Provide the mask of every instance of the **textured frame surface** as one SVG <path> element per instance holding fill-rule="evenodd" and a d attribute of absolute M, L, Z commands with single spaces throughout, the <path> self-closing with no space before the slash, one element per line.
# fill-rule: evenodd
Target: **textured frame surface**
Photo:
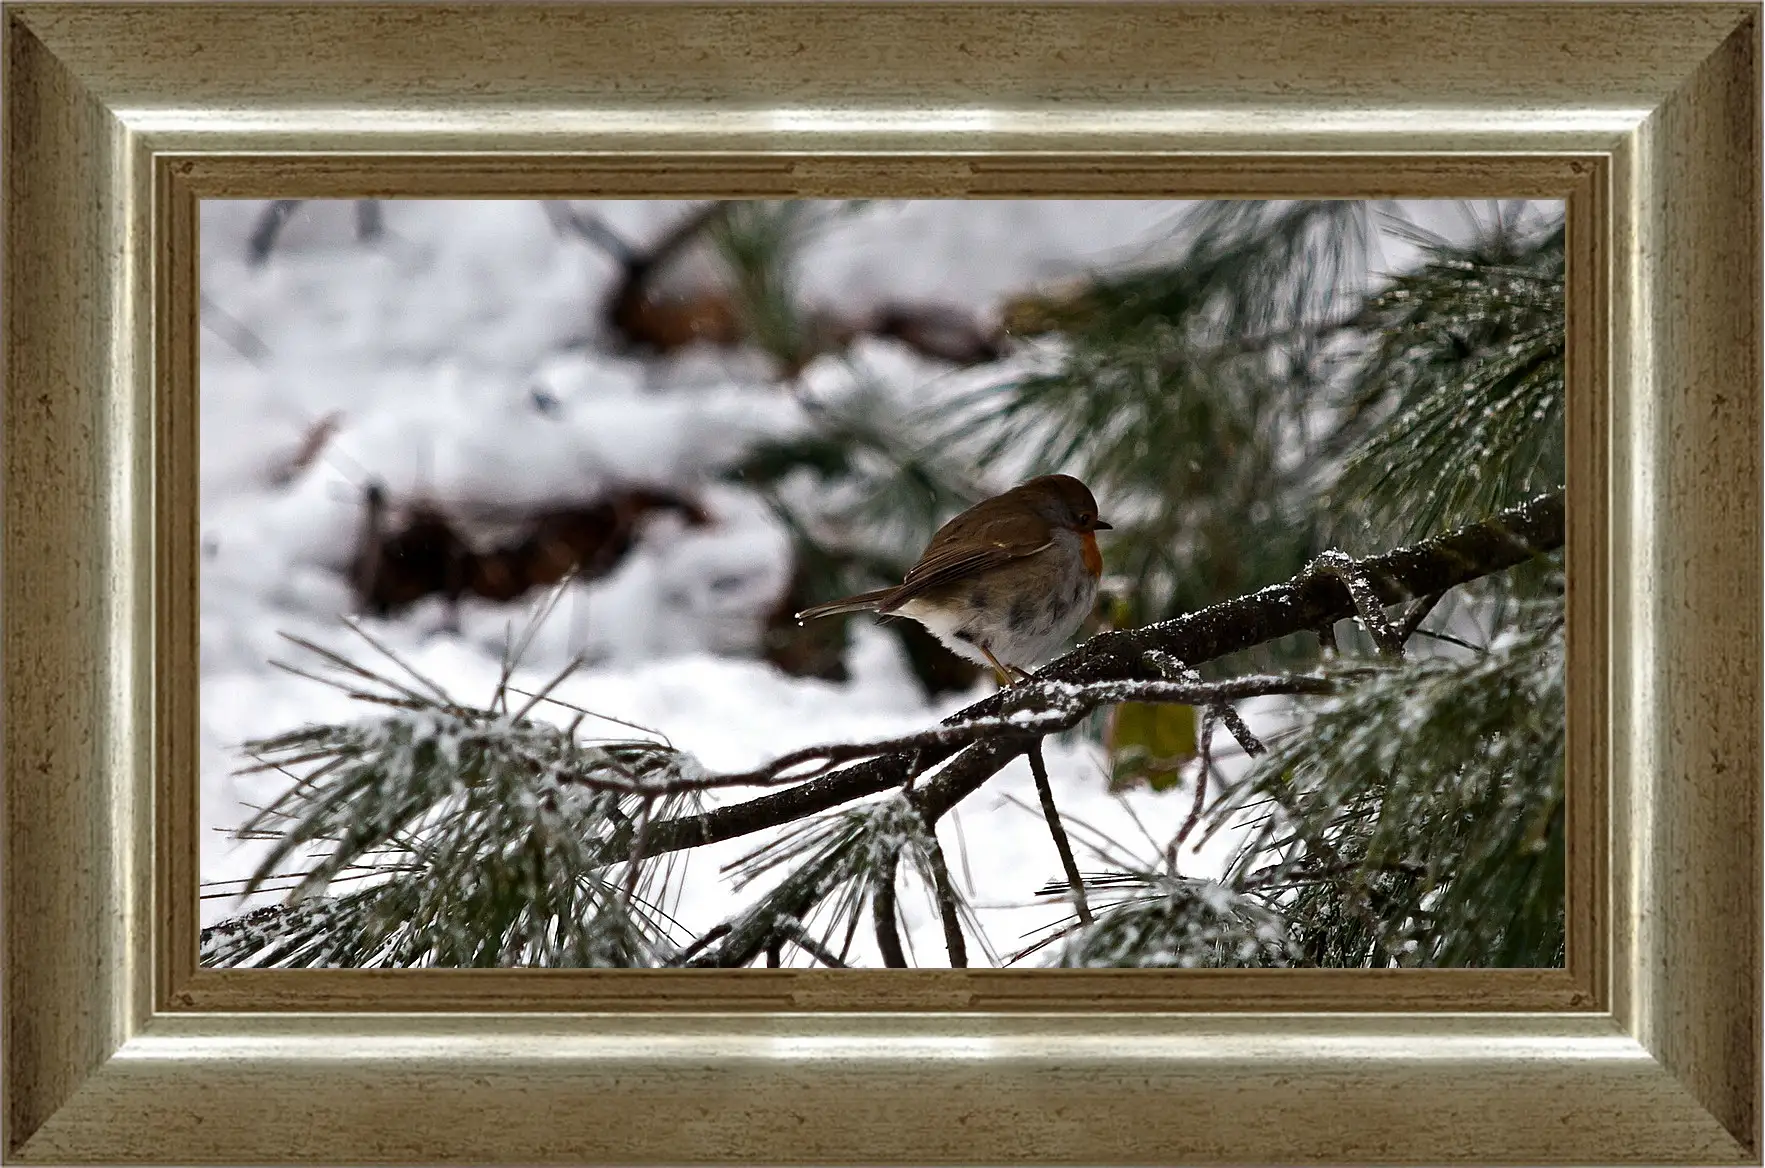
<path fill-rule="evenodd" d="M 4 399 L 5 1155 L 30 1162 L 1153 1161 L 1752 1162 L 1760 1159 L 1760 11 L 1755 5 L 934 5 L 349 6 L 33 4 L 8 7 L 5 17 Z M 1373 196 L 1520 195 L 1567 198 L 1570 216 L 1570 952 L 1567 970 L 1231 975 L 754 971 L 714 974 L 249 973 L 195 970 L 195 201 L 204 195 L 401 195 Z"/>

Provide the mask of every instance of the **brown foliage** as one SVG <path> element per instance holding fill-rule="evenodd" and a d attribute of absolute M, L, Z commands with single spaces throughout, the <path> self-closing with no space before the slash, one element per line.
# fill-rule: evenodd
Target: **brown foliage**
<path fill-rule="evenodd" d="M 657 512 L 673 512 L 695 527 L 710 522 L 710 517 L 695 501 L 669 492 L 645 488 L 622 488 L 595 501 L 539 508 L 517 517 L 503 537 L 488 541 L 471 539 L 469 526 L 434 502 L 418 501 L 395 510 L 379 485 L 371 485 L 364 494 L 364 519 L 351 575 L 362 609 L 379 616 L 397 612 L 430 595 L 441 595 L 452 603 L 469 594 L 502 603 L 558 582 L 574 572 L 584 580 L 608 575 L 630 550 L 645 517 Z"/>

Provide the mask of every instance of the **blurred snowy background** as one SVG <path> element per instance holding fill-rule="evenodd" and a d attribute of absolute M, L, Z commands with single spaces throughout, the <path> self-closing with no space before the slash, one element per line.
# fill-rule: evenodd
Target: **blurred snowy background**
<path fill-rule="evenodd" d="M 466 702 L 488 702 L 513 643 L 523 646 L 514 688 L 535 690 L 577 654 L 586 662 L 538 712 L 564 725 L 578 708 L 659 732 L 718 772 L 746 770 L 806 744 L 881 738 L 921 729 L 986 694 L 993 683 L 911 657 L 909 644 L 866 617 L 849 622 L 830 666 L 825 646 L 792 643 L 780 619 L 805 585 L 786 518 L 743 478 L 759 451 L 802 439 L 830 409 L 849 416 L 924 411 L 1035 366 L 1055 341 L 1013 340 L 1001 330 L 1026 296 L 1154 254 L 1184 217 L 1185 205 L 1167 202 L 912 202 L 817 210 L 794 247 L 791 300 L 838 342 L 791 357 L 754 340 L 728 345 L 725 318 L 696 299 L 716 274 L 714 249 L 686 247 L 647 290 L 681 319 L 619 328 L 609 304 L 631 276 L 631 249 L 665 238 L 699 206 L 661 202 L 307 202 L 297 207 L 213 200 L 202 206 L 201 523 L 202 921 L 207 924 L 247 907 L 235 894 L 266 847 L 231 833 L 289 782 L 279 773 L 241 775 L 240 744 L 307 723 L 350 720 L 365 712 L 345 695 L 272 666 L 303 657 L 283 634 L 371 657 L 343 622 L 352 616 L 414 668 Z M 957 880 L 978 910 L 995 961 L 1068 912 L 1063 897 L 1036 895 L 1062 872 L 1022 759 L 946 819 L 941 834 Z M 1188 789 L 1111 791 L 1103 749 L 1089 741 L 1048 743 L 1054 790 L 1085 869 L 1102 866 L 1093 847 L 1156 855 L 1189 809 Z M 527 589 L 487 553 L 518 546 L 538 517 L 599 541 L 598 578 Z M 665 910 L 696 935 L 750 899 L 719 870 L 758 842 L 743 838 L 678 856 L 688 866 Z M 453 546 L 469 548 L 478 576 L 442 584 L 374 578 L 373 549 L 427 521 L 453 543 L 406 547 L 446 577 Z M 938 916 L 928 901 L 903 896 L 906 937 L 917 964 L 943 964 Z M 961 473 L 984 494 L 1051 467 L 961 462 Z M 1216 872 L 1236 841 L 1225 831 L 1181 863 L 1189 875 Z M 1468 228 L 1456 207 L 1411 205 L 1411 217 L 1449 235 Z M 1413 242 L 1383 237 L 1369 281 L 1410 261 Z M 1266 703 L 1245 708 L 1259 734 L 1276 728 L 1281 710 Z M 812 476 L 785 476 L 773 494 L 820 490 Z M 852 958 L 873 964 L 873 941 L 861 934 Z M 1241 762 L 1228 739 L 1217 750 L 1226 771 Z"/>

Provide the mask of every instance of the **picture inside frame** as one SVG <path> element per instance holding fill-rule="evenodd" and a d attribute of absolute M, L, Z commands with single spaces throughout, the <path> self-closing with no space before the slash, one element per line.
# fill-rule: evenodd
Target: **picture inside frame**
<path fill-rule="evenodd" d="M 1564 206 L 1553 202 L 209 201 L 201 209 L 201 962 L 211 967 L 1561 967 L 1564 931 Z"/>

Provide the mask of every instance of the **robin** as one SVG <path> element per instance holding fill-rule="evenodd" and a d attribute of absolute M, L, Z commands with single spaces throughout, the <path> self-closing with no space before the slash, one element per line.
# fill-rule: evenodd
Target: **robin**
<path fill-rule="evenodd" d="M 958 655 L 991 666 L 1002 685 L 1029 676 L 1025 666 L 1037 664 L 1071 637 L 1092 609 L 1103 564 L 1094 533 L 1112 526 L 1100 519 L 1093 493 L 1079 480 L 1064 474 L 1037 477 L 965 511 L 943 525 L 901 583 L 798 612 L 797 622 L 840 613 L 866 611 L 915 619 Z"/>

